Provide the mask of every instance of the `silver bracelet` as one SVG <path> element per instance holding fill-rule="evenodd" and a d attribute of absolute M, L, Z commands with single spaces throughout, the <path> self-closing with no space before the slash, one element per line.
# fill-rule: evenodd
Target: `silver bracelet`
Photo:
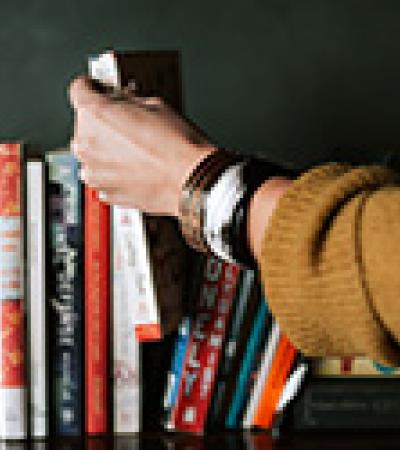
<path fill-rule="evenodd" d="M 232 165 L 225 169 L 208 193 L 205 199 L 204 218 L 204 226 L 203 231 L 207 244 L 214 254 L 225 260 L 231 262 L 236 262 L 233 255 L 229 231 L 236 206 L 243 197 L 245 193 L 245 187 L 243 183 L 243 168 L 246 162 L 242 161 Z"/>

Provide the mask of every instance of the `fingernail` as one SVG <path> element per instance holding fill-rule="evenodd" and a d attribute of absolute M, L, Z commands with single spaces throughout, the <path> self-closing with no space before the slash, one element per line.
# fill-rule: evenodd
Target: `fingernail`
<path fill-rule="evenodd" d="M 99 191 L 98 194 L 99 199 L 103 201 L 106 201 L 107 199 L 107 194 L 103 191 Z"/>

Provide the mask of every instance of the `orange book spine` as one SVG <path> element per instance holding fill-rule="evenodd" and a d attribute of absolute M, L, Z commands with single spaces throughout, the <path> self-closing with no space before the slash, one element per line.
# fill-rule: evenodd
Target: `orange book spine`
<path fill-rule="evenodd" d="M 109 334 L 110 306 L 109 272 L 110 262 L 110 210 L 109 206 L 100 201 L 95 190 L 85 186 L 85 368 L 86 380 L 85 388 L 86 432 L 92 434 L 106 433 L 109 428 L 108 414 L 109 410 L 109 343 L 108 338 Z"/>
<path fill-rule="evenodd" d="M 260 400 L 254 420 L 254 426 L 266 429 L 271 428 L 278 402 L 291 368 L 295 359 L 297 351 L 285 335 L 282 335 L 272 364 L 270 372 L 261 395 Z"/>

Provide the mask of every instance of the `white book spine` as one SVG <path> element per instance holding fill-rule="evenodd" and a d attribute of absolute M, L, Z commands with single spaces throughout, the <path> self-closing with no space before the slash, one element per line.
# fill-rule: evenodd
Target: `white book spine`
<path fill-rule="evenodd" d="M 132 271 L 134 286 L 133 285 L 134 292 L 135 304 L 134 327 L 141 325 L 150 325 L 160 323 L 154 279 L 151 267 L 149 248 L 144 222 L 143 215 L 139 210 L 131 209 L 130 212 L 132 223 L 133 244 L 132 249 Z"/>
<path fill-rule="evenodd" d="M 267 380 L 281 335 L 278 324 L 274 320 L 272 327 L 263 355 L 256 382 L 254 386 L 243 418 L 242 425 L 243 429 L 250 429 L 253 425 L 253 421 L 263 389 Z"/>
<path fill-rule="evenodd" d="M 133 324 L 136 310 L 134 283 L 135 272 L 134 259 L 134 235 L 133 231 L 134 221 L 134 214 L 131 210 L 115 206 L 111 208 L 112 219 L 112 259 L 113 269 L 112 273 L 113 299 L 113 336 L 114 408 L 114 433 L 134 433 L 140 431 L 141 425 L 141 406 L 140 401 L 141 379 L 139 345 L 133 335 Z"/>
<path fill-rule="evenodd" d="M 46 311 L 45 288 L 45 219 L 44 215 L 45 205 L 44 168 L 42 161 L 28 161 L 27 166 L 27 251 L 28 275 L 28 304 L 29 324 L 30 366 L 29 370 L 31 387 L 30 393 L 31 415 L 30 420 L 32 437 L 39 438 L 47 437 L 48 433 L 47 389 L 46 350 Z"/>

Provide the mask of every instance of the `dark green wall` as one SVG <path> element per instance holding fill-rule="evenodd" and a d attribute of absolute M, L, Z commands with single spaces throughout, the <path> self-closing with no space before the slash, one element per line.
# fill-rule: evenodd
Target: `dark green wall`
<path fill-rule="evenodd" d="M 201 125 L 219 144 L 252 152 L 263 152 L 274 159 L 306 164 L 313 160 L 326 159 L 336 147 L 346 157 L 367 160 L 379 158 L 383 150 L 400 148 L 400 1 L 379 0 L 254 0 L 240 1 L 204 0 L 200 1 L 138 0 L 0 0 L 0 139 L 24 138 L 43 149 L 66 144 L 72 123 L 65 89 L 73 75 L 86 70 L 86 56 L 111 47 L 119 49 L 180 49 L 182 53 L 186 113 Z"/>

